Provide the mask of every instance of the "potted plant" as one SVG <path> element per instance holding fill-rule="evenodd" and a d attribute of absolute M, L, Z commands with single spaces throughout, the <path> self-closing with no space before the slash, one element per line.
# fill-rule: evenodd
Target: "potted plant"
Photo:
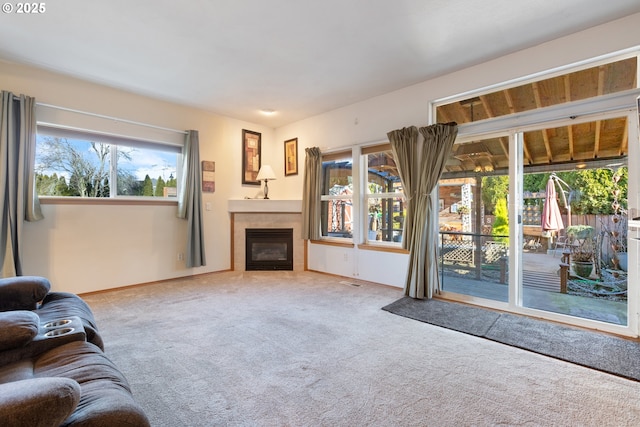
<path fill-rule="evenodd" d="M 464 205 L 459 205 L 457 208 L 457 212 L 461 218 L 465 215 L 469 214 L 470 213 L 470 209 L 468 206 Z"/>
<path fill-rule="evenodd" d="M 566 233 L 571 239 L 573 243 L 571 251 L 571 257 L 573 270 L 576 275 L 583 278 L 588 278 L 592 273 L 594 265 L 594 250 L 595 246 L 593 238 L 594 232 L 594 228 L 585 224 L 566 227 Z"/>
<path fill-rule="evenodd" d="M 627 223 L 625 215 L 620 214 L 616 214 L 611 217 L 612 226 L 604 226 L 603 229 L 608 242 L 608 249 L 611 256 L 610 262 L 615 270 L 620 270 L 627 271 Z"/>
<path fill-rule="evenodd" d="M 583 240 L 586 239 L 592 239 L 594 232 L 594 227 L 587 225 L 573 225 L 566 228 L 566 234 L 573 239 Z"/>
<path fill-rule="evenodd" d="M 576 275 L 583 278 L 587 278 L 590 277 L 593 270 L 593 252 L 585 251 L 577 251 L 573 252 L 571 257 L 573 270 Z"/>

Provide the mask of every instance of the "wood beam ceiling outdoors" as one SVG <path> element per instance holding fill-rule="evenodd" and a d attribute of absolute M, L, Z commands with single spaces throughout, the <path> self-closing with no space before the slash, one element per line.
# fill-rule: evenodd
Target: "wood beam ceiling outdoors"
<path fill-rule="evenodd" d="M 626 58 L 530 83 L 484 94 L 438 106 L 436 110 L 437 122 L 456 122 L 460 124 L 495 118 L 609 94 L 621 91 L 637 88 L 637 73 L 639 60 L 634 55 Z M 571 124 L 561 127 L 525 132 L 523 152 L 523 165 L 528 166 L 547 166 L 559 163 L 593 161 L 624 156 L 628 153 L 628 133 L 625 118 L 596 120 L 588 124 L 583 123 Z M 509 137 L 503 136 L 486 139 L 486 145 L 490 153 L 482 158 L 469 158 L 463 161 L 447 163 L 447 170 L 451 171 L 462 168 L 467 171 L 472 170 L 481 164 L 491 164 L 495 168 L 508 168 L 509 146 Z"/>
<path fill-rule="evenodd" d="M 569 155 L 570 161 L 573 161 L 575 157 L 574 150 L 574 140 L 573 125 L 569 125 L 567 128 L 568 141 L 569 149 Z M 565 96 L 566 102 L 571 102 L 572 98 L 571 97 L 571 87 L 569 75 L 563 75 L 563 79 L 565 91 Z"/>
<path fill-rule="evenodd" d="M 549 141 L 548 129 L 542 129 L 542 135 L 544 144 L 547 155 L 547 163 L 553 163 L 553 156 L 551 147 Z M 540 89 L 538 83 L 534 82 L 532 86 L 536 108 L 542 108 L 543 106 L 542 102 L 540 98 Z"/>

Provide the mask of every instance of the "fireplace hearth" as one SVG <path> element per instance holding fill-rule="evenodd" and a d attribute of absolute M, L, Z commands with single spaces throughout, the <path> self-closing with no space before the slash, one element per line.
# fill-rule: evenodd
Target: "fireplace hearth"
<path fill-rule="evenodd" d="M 244 268 L 248 271 L 265 270 L 293 270 L 293 228 L 262 228 L 258 229 L 248 228 L 245 231 L 246 264 Z"/>

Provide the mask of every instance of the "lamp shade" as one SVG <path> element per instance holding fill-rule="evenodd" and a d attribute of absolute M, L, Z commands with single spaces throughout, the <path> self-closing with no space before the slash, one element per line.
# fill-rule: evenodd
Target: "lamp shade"
<path fill-rule="evenodd" d="M 275 174 L 271 166 L 267 165 L 263 165 L 260 169 L 256 179 L 259 181 L 262 180 L 275 180 L 276 178 Z"/>

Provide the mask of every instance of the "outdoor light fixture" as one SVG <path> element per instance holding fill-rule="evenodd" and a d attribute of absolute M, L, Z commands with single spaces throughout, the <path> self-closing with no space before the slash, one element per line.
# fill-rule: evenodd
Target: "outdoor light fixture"
<path fill-rule="evenodd" d="M 275 180 L 276 177 L 272 168 L 268 165 L 263 165 L 260 169 L 256 179 L 259 181 L 264 180 L 265 183 L 264 188 L 264 199 L 268 199 L 268 180 Z"/>
<path fill-rule="evenodd" d="M 474 168 L 474 172 L 478 173 L 483 172 L 493 172 L 494 170 L 494 169 L 492 165 L 481 166 L 479 165 Z"/>

